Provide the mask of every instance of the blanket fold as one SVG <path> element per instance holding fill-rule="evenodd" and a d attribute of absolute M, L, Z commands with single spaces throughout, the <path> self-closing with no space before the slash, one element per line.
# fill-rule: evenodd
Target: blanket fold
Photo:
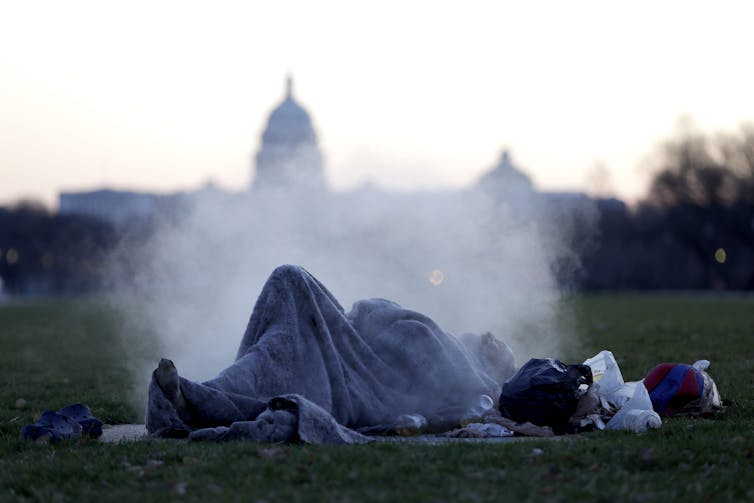
<path fill-rule="evenodd" d="M 370 442 L 370 438 L 338 424 L 329 413 L 300 395 L 290 394 L 271 398 L 266 409 L 253 421 L 237 421 L 226 427 L 206 428 L 192 431 L 189 435 L 190 440 L 197 441 L 249 440 L 259 442 L 301 442 L 313 444 L 358 444 Z"/>

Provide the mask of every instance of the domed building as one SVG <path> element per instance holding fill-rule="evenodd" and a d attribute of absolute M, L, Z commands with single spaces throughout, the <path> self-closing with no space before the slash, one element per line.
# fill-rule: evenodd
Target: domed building
<path fill-rule="evenodd" d="M 262 144 L 255 158 L 255 174 L 251 186 L 253 190 L 274 189 L 295 189 L 299 188 L 324 190 L 326 186 L 324 175 L 322 155 L 317 144 L 317 139 L 309 113 L 293 98 L 292 85 L 292 78 L 288 76 L 286 84 L 286 94 L 284 99 L 271 113 L 262 136 Z"/>
<path fill-rule="evenodd" d="M 503 150 L 497 165 L 481 177 L 477 182 L 477 186 L 498 198 L 505 199 L 509 199 L 523 197 L 528 197 L 536 192 L 531 180 L 522 170 L 515 165 L 508 150 Z"/>

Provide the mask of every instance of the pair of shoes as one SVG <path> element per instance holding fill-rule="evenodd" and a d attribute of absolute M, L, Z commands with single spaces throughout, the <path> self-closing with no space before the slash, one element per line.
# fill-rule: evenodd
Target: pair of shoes
<path fill-rule="evenodd" d="M 45 411 L 36 423 L 24 426 L 21 433 L 23 438 L 34 441 L 46 439 L 53 443 L 65 439 L 78 437 L 85 434 L 91 438 L 97 438 L 102 435 L 102 422 L 91 414 L 89 407 L 84 404 L 76 403 L 63 408 L 56 412 L 50 411 Z"/>

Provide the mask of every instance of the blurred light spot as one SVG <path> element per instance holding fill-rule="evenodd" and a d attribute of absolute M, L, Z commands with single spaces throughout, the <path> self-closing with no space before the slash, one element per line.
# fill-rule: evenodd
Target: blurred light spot
<path fill-rule="evenodd" d="M 444 280 L 444 273 L 439 270 L 435 269 L 429 274 L 429 282 L 434 286 L 439 286 Z"/>
<path fill-rule="evenodd" d="M 54 259 L 52 255 L 49 253 L 45 253 L 42 258 L 42 262 L 43 268 L 47 270 L 51 269 L 54 263 Z"/>
<path fill-rule="evenodd" d="M 722 248 L 718 248 L 715 252 L 714 256 L 716 261 L 721 264 L 725 263 L 727 256 L 726 251 Z"/>
<path fill-rule="evenodd" d="M 6 253 L 6 259 L 9 265 L 10 264 L 14 264 L 18 261 L 19 257 L 19 254 L 17 250 L 13 248 L 10 248 Z"/>

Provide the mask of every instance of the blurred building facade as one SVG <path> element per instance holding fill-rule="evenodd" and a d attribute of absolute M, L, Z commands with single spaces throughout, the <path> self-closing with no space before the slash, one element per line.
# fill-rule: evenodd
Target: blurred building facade
<path fill-rule="evenodd" d="M 323 157 L 311 116 L 294 96 L 292 77 L 286 79 L 283 99 L 269 114 L 260 139 L 260 146 L 253 157 L 249 190 L 244 193 L 229 193 L 210 186 L 184 193 L 162 194 L 104 189 L 90 191 L 61 193 L 59 197 L 59 213 L 65 215 L 81 215 L 97 218 L 119 227 L 130 222 L 150 219 L 159 214 L 178 212 L 211 190 L 214 197 L 253 197 L 261 192 L 275 191 L 280 192 L 314 191 L 328 193 Z M 590 204 L 592 200 L 583 193 L 558 193 L 538 192 L 529 177 L 514 161 L 509 150 L 503 150 L 498 161 L 470 189 L 478 190 L 495 200 L 514 207 L 525 207 L 528 211 L 531 205 L 549 204 L 571 209 Z M 379 189 L 371 188 L 379 193 Z"/>
<path fill-rule="evenodd" d="M 457 196 L 488 199 L 491 208 L 502 208 L 523 218 L 534 217 L 550 221 L 561 227 L 566 220 L 574 228 L 593 214 L 594 201 L 583 193 L 551 193 L 538 191 L 529 177 L 516 163 L 508 150 L 503 150 L 497 162 L 472 185 L 466 188 L 449 191 L 402 193 L 389 193 L 375 187 L 366 185 L 347 193 L 336 193 L 329 190 L 326 180 L 324 162 L 311 116 L 294 96 L 292 79 L 287 78 L 283 98 L 270 112 L 261 136 L 258 150 L 253 154 L 251 182 L 246 190 L 234 192 L 218 189 L 210 184 L 193 191 L 168 194 L 104 189 L 60 193 L 58 214 L 29 216 L 52 227 L 64 220 L 81 235 L 89 233 L 98 236 L 96 246 L 90 246 L 90 236 L 85 241 L 71 242 L 64 260 L 58 251 L 46 248 L 22 250 L 22 254 L 38 265 L 21 274 L 18 265 L 0 262 L 0 277 L 4 278 L 5 290 L 18 294 L 36 295 L 51 292 L 93 291 L 102 286 L 95 273 L 97 261 L 120 240 L 119 235 L 140 236 L 146 240 L 154 232 L 160 232 L 163 224 L 191 213 L 192 208 L 207 202 L 231 214 L 249 206 L 244 203 L 272 201 L 271 212 L 280 201 L 304 199 L 304 193 L 334 202 L 333 208 L 370 201 L 388 205 L 404 198 L 420 199 L 428 205 L 441 207 Z M 39 277 L 46 281 L 51 272 L 55 272 L 57 280 L 40 284 Z M 45 254 L 52 258 L 52 266 L 43 267 Z M 0 247 L 10 248 L 15 244 L 0 242 Z"/>
<path fill-rule="evenodd" d="M 120 191 L 107 189 L 85 192 L 64 192 L 59 195 L 59 213 L 66 215 L 84 215 L 100 219 L 119 226 L 134 220 L 148 219 L 158 213 L 176 208 L 186 196 L 180 193 L 161 195 L 163 194 L 146 193 L 130 191 Z"/>

